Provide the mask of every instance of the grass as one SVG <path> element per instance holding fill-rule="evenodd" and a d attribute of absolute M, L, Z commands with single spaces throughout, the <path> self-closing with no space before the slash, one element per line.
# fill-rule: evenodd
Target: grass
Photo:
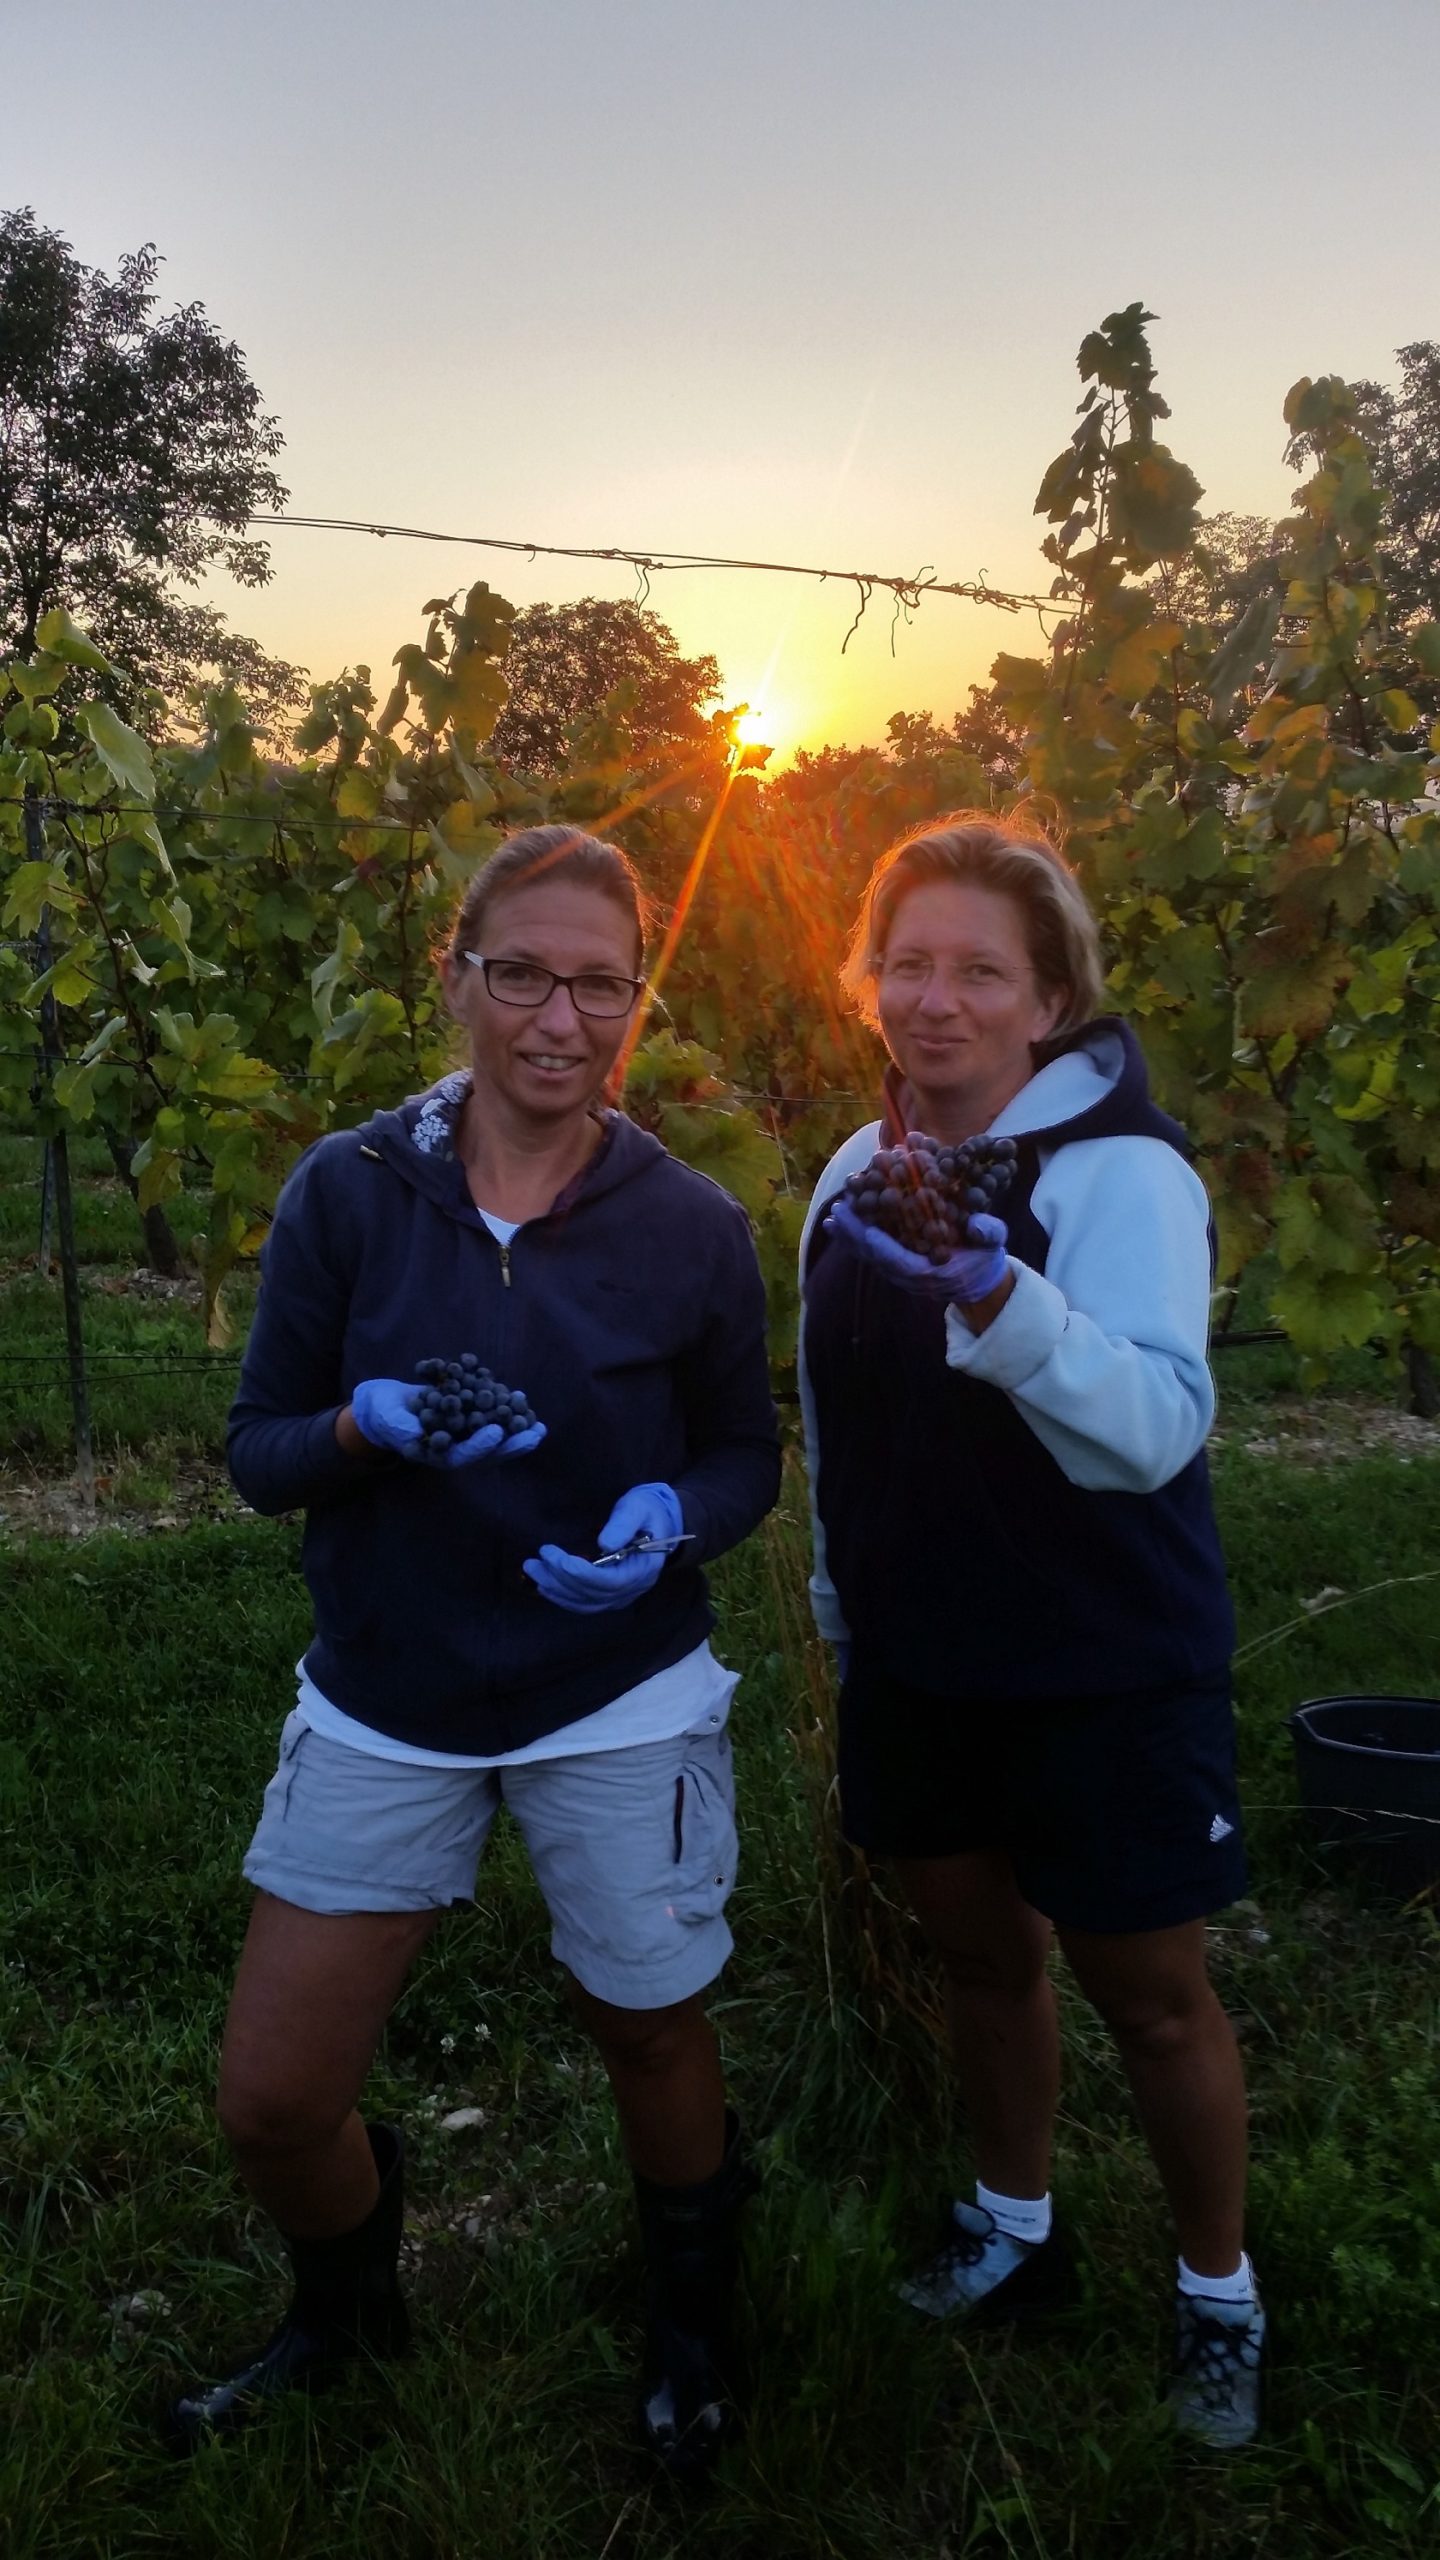
<path fill-rule="evenodd" d="M 892 2298 L 895 2271 L 924 2246 L 935 2193 L 965 2175 L 965 2146 L 926 2017 L 932 1994 L 900 1913 L 841 1859 L 828 1822 L 825 1667 L 805 1633 L 798 1497 L 716 1575 L 723 1651 L 745 1673 L 735 1711 L 745 1855 L 733 1911 L 738 1949 L 714 2002 L 733 2087 L 762 2152 L 766 2188 L 749 2216 L 746 2328 L 756 2384 L 753 2421 L 709 2498 L 688 2507 L 640 2467 L 627 2442 L 637 2280 L 624 2180 L 602 2077 L 570 2028 L 548 1956 L 546 1919 L 516 1840 L 502 1825 L 474 1911 L 453 1916 L 420 1966 L 389 2030 L 371 2101 L 404 2119 L 412 2151 L 410 2269 L 419 2351 L 392 2379 L 369 2375 L 184 2468 L 159 2453 L 153 2419 L 175 2384 L 254 2344 L 283 2291 L 274 2243 L 234 2190 L 209 2113 L 215 2051 L 247 1897 L 237 1872 L 308 1623 L 293 1526 L 234 1519 L 152 1537 L 8 1543 L 0 1679 L 0 1849 L 8 1908 L 0 2002 L 0 2173 L 10 2246 L 0 2272 L 0 2493 L 6 2560 L 332 2560 L 716 2560 L 1142 2554 L 1149 2560 L 1433 2553 L 1440 2524 L 1436 1912 L 1384 1905 L 1316 1866 L 1299 1827 L 1284 1717 L 1300 1698 L 1332 1690 L 1434 1687 L 1434 1557 L 1440 1457 L 1378 1456 L 1319 1471 L 1248 1456 L 1233 1436 L 1217 1475 L 1244 1641 L 1301 1623 L 1248 1658 L 1239 1689 L 1255 1895 L 1214 1928 L 1215 1976 L 1244 2037 L 1255 2108 L 1254 2244 L 1275 2321 L 1275 2375 L 1264 2443 L 1226 2461 L 1176 2448 L 1156 2417 L 1170 2289 L 1166 2217 L 1107 2041 L 1071 1994 L 1056 2189 L 1085 2256 L 1082 2310 L 1025 2340 L 915 2327 Z M 144 1476 L 176 1422 L 119 1409 L 118 1463 Z M 1357 1597 L 1314 1617 L 1302 1605 L 1328 1585 Z M 470 2105 L 484 2124 L 446 2135 L 443 2116 Z"/>

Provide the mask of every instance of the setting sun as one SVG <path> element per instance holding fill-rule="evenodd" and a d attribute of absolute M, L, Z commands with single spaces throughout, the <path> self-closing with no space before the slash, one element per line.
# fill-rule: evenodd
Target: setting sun
<path fill-rule="evenodd" d="M 773 711 L 759 705 L 746 705 L 742 709 L 735 723 L 735 735 L 741 746 L 762 745 L 774 745 L 779 724 Z"/>

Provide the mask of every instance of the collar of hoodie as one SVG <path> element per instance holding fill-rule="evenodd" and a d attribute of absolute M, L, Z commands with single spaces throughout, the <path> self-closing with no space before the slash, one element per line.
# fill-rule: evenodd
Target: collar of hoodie
<path fill-rule="evenodd" d="M 413 1186 L 444 1208 L 471 1207 L 454 1142 L 459 1116 L 474 1086 L 468 1069 L 448 1073 L 436 1085 L 392 1110 L 379 1113 L 357 1133 L 366 1152 L 380 1157 Z M 619 1187 L 666 1163 L 666 1153 L 659 1140 L 614 1109 L 604 1109 L 596 1114 L 603 1132 L 600 1146 L 551 1204 L 549 1216 L 569 1211 L 582 1196 L 592 1198 Z"/>

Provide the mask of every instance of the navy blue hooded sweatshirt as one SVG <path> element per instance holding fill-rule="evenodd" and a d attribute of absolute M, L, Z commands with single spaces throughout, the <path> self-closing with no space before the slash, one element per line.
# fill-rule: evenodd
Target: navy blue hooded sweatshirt
<path fill-rule="evenodd" d="M 945 1310 L 893 1286 L 826 1235 L 819 1206 L 881 1137 L 867 1131 L 840 1152 L 819 1188 L 805 1247 L 804 1381 L 813 1409 L 825 1570 L 849 1634 L 906 1680 L 935 1694 L 993 1699 L 1119 1694 L 1221 1676 L 1235 1635 L 1203 1446 L 1149 1490 L 1100 1489 L 1068 1474 L 1011 1394 L 949 1361 Z M 1094 1062 L 1093 1100 L 1047 1121 L 1042 1097 L 1055 1081 L 1038 1075 L 995 1124 L 1018 1139 L 1017 1181 L 1002 1205 L 1012 1260 L 1044 1275 L 1069 1221 L 1109 1220 L 1112 1259 L 1125 1267 L 1127 1307 L 1159 1314 L 1165 1285 L 1141 1238 L 1156 1233 L 1152 1208 L 1139 1194 L 1173 1193 L 1164 1171 L 1191 1153 L 1183 1131 L 1150 1100 L 1142 1055 L 1127 1026 L 1108 1017 L 1048 1046 L 1046 1061 Z M 883 1142 L 898 1143 L 907 1125 L 906 1090 L 891 1071 Z M 1180 1195 L 1197 1256 L 1205 1256 L 1203 1194 Z M 1099 1332 L 1125 1333 L 1099 1301 L 1082 1311 Z M 1032 1206 L 1044 1176 L 1050 1232 Z M 1111 1142 L 1150 1140 L 1149 1154 L 1112 1148 Z M 1190 1294 L 1204 1303 L 1204 1270 L 1196 1269 Z"/>
<path fill-rule="evenodd" d="M 776 1500 L 780 1457 L 768 1379 L 763 1288 L 744 1212 L 718 1186 L 674 1161 L 655 1138 L 611 1113 L 604 1144 L 545 1217 L 526 1222 L 502 1249 L 473 1206 L 458 1162 L 419 1151 L 409 1134 L 421 1105 L 417 1100 L 313 1146 L 286 1181 L 261 1261 L 262 1289 L 228 1430 L 231 1475 L 256 1511 L 307 1510 L 302 1559 L 317 1622 L 305 1669 L 322 1693 L 359 1722 L 426 1749 L 505 1753 L 589 1714 L 692 1651 L 713 1624 L 701 1565 L 744 1538 Z M 528 1396 L 548 1435 L 533 1455 L 451 1470 L 343 1452 L 334 1436 L 335 1417 L 365 1377 L 412 1378 L 419 1359 L 469 1350 Z M 588 1555 L 613 1504 L 632 1484 L 660 1480 L 676 1489 L 693 1543 L 677 1550 L 651 1591 L 631 1606 L 602 1614 L 572 1614 L 543 1600 L 520 1569 L 545 1541 Z"/>

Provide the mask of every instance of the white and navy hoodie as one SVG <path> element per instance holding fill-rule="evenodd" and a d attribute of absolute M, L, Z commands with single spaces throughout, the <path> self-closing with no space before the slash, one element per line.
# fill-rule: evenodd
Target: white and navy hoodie
<path fill-rule="evenodd" d="M 814 1614 L 822 1636 L 875 1651 L 896 1676 L 930 1691 L 992 1698 L 1114 1694 L 1208 1677 L 1225 1668 L 1235 1634 L 1203 1450 L 1215 1404 L 1206 1354 L 1212 1264 L 1208 1202 L 1181 1129 L 1151 1102 L 1141 1050 L 1122 1021 L 1104 1017 L 1046 1048 L 1044 1063 L 987 1132 L 1018 1141 L 1016 1182 L 1003 1204 L 1014 1292 L 985 1333 L 973 1335 L 959 1311 L 904 1293 L 826 1235 L 823 1215 L 848 1176 L 906 1130 L 907 1088 L 891 1070 L 884 1119 L 861 1130 L 836 1153 L 816 1189 L 802 1243 L 801 1389 L 815 1518 Z"/>

